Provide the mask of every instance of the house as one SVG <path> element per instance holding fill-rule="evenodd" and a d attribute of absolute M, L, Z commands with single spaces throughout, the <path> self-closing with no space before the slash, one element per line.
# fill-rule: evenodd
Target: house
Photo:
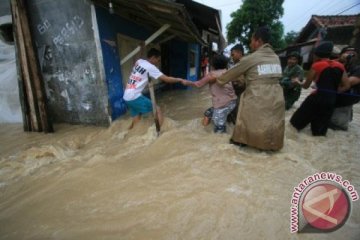
<path fill-rule="evenodd" d="M 203 39 L 207 44 L 203 47 L 203 51 L 207 51 L 210 55 L 213 51 L 222 52 L 227 44 L 225 38 L 222 34 L 221 19 L 221 11 L 212 8 L 197 2 L 186 0 L 175 0 L 179 3 L 184 4 L 192 19 L 192 20 L 197 27 Z"/>
<path fill-rule="evenodd" d="M 355 15 L 344 15 L 326 16 L 312 15 L 312 17 L 301 31 L 298 37 L 293 45 L 289 46 L 285 49 L 278 51 L 279 56 L 284 59 L 287 53 L 295 50 L 300 52 L 303 59 L 303 63 L 305 68 L 311 67 L 312 58 L 311 57 L 311 52 L 314 46 L 318 41 L 323 40 L 328 40 L 334 42 L 334 54 L 340 53 L 341 49 L 351 43 L 352 39 L 356 39 L 354 31 L 355 27 L 355 23 L 360 19 L 360 14 Z"/>
<path fill-rule="evenodd" d="M 220 15 L 219 11 L 191 1 L 147 0 L 87 0 L 77 1 L 65 0 L 61 1 L 51 0 L 46 1 L 38 0 L 12 0 L 14 25 L 17 48 L 26 52 L 24 59 L 17 58 L 17 67 L 22 67 L 20 71 L 20 79 L 27 79 L 22 75 L 27 73 L 32 74 L 29 58 L 36 56 L 38 64 L 40 78 L 37 84 L 20 82 L 20 101 L 23 113 L 31 115 L 22 117 L 30 122 L 46 111 L 51 122 L 59 122 L 104 125 L 108 125 L 126 112 L 125 104 L 122 98 L 125 85 L 132 67 L 137 58 L 143 56 L 147 49 L 154 47 L 162 50 L 162 63 L 161 70 L 166 74 L 194 80 L 198 79 L 200 56 L 202 48 L 222 44 Z M 30 38 L 34 41 L 22 48 L 21 44 Z M 34 53 L 26 56 L 29 46 L 33 46 Z M 44 96 L 37 95 L 44 88 Z M 28 39 L 25 24 L 29 27 Z M 39 87 L 29 92 L 30 87 Z M 40 129 L 34 125 L 35 132 Z M 201 16 L 207 19 L 202 21 Z M 204 11 L 205 15 L 199 15 Z M 17 3 L 18 7 L 14 8 Z"/>

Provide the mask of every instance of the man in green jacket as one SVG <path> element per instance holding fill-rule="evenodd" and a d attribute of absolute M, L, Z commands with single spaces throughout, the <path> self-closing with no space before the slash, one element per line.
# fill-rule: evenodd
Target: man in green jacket
<path fill-rule="evenodd" d="M 299 53 L 294 51 L 290 53 L 287 57 L 287 65 L 283 72 L 283 76 L 281 80 L 280 79 L 280 83 L 283 88 L 284 95 L 285 101 L 285 109 L 287 110 L 291 108 L 295 102 L 299 99 L 301 92 L 301 87 L 298 85 L 293 83 L 293 79 L 298 78 L 300 82 L 303 82 L 304 72 L 301 66 L 298 64 L 300 59 L 300 55 Z"/>

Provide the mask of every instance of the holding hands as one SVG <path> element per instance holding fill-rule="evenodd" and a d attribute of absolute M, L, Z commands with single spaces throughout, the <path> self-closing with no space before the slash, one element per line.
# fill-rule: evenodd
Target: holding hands
<path fill-rule="evenodd" d="M 189 86 L 194 87 L 195 86 L 194 82 L 184 79 L 182 79 L 181 82 L 184 86 Z"/>

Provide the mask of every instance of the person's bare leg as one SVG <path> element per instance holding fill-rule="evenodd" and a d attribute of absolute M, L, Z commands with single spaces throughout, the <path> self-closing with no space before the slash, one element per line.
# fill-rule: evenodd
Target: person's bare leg
<path fill-rule="evenodd" d="M 160 126 L 162 126 L 164 119 L 163 115 L 161 111 L 160 107 L 157 106 L 156 109 L 157 118 L 159 122 Z"/>
<path fill-rule="evenodd" d="M 133 128 L 135 125 L 136 124 L 141 120 L 141 115 L 138 115 L 134 117 L 133 118 L 132 122 L 129 128 L 129 130 Z"/>

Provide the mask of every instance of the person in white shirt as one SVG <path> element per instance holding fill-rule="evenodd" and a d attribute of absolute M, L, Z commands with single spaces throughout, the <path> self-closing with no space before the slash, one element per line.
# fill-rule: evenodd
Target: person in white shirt
<path fill-rule="evenodd" d="M 168 83 L 182 83 L 183 85 L 187 84 L 187 80 L 180 78 L 171 77 L 164 74 L 157 68 L 161 61 L 161 55 L 160 51 L 154 48 L 152 48 L 148 51 L 146 60 L 142 59 L 137 60 L 133 68 L 126 87 L 123 98 L 130 112 L 130 114 L 133 118 L 132 124 L 130 125 L 129 129 L 132 129 L 136 123 L 140 121 L 142 115 L 147 113 L 152 112 L 152 104 L 149 98 L 145 97 L 142 92 L 149 82 L 148 76 L 162 81 Z M 161 125 L 163 121 L 163 117 L 161 113 L 160 109 L 157 105 L 156 113 L 160 124 Z"/>

